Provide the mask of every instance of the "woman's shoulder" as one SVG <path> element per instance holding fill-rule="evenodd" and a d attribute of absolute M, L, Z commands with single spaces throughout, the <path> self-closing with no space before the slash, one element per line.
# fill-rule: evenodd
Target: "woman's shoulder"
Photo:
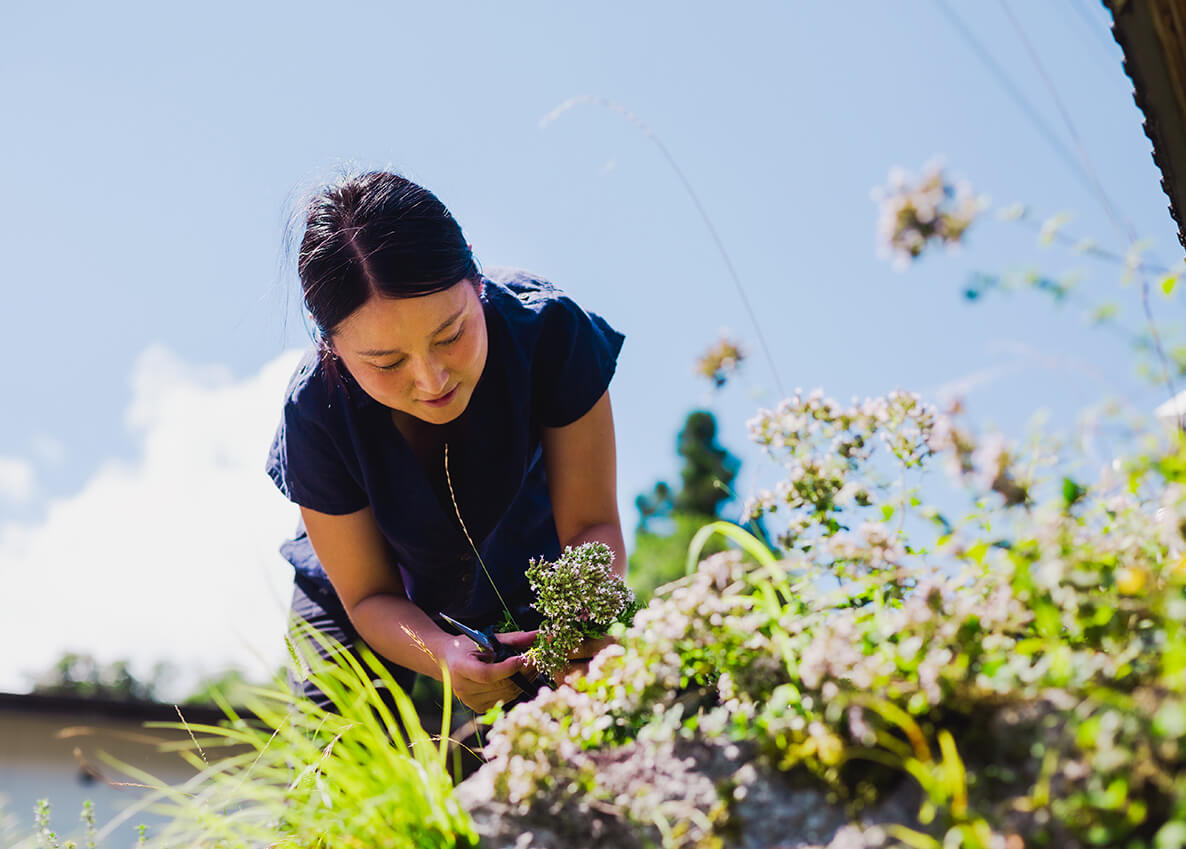
<path fill-rule="evenodd" d="M 588 313 L 564 290 L 547 278 L 523 269 L 502 267 L 485 270 L 483 275 L 486 285 L 485 301 L 503 318 L 516 334 L 562 335 L 576 325 L 600 319 L 592 313 Z"/>
<path fill-rule="evenodd" d="M 288 415 L 295 414 L 308 421 L 325 421 L 333 416 L 334 412 L 345 407 L 349 396 L 342 380 L 336 380 L 328 372 L 317 345 L 311 345 L 302 355 L 293 371 L 286 388 L 284 399 L 284 407 Z"/>
<path fill-rule="evenodd" d="M 508 351 L 517 352 L 521 360 L 530 363 L 531 389 L 537 420 L 546 426 L 557 427 L 570 423 L 589 410 L 604 392 L 613 374 L 624 337 L 599 315 L 586 311 L 550 281 L 521 269 L 492 269 L 486 273 L 488 302 L 503 319 L 508 332 L 503 334 Z"/>
<path fill-rule="evenodd" d="M 487 285 L 487 299 L 498 308 L 517 310 L 526 309 L 537 313 L 543 310 L 549 305 L 567 298 L 566 294 L 551 281 L 524 269 L 504 267 L 485 268 L 482 275 Z"/>
<path fill-rule="evenodd" d="M 285 391 L 284 401 L 286 406 L 304 406 L 316 400 L 313 395 L 324 395 L 323 368 L 317 347 L 313 345 L 308 347 L 303 353 L 291 375 Z"/>
<path fill-rule="evenodd" d="M 618 335 L 600 315 L 587 311 L 565 291 L 546 278 L 520 268 L 491 268 L 482 273 L 486 284 L 485 299 L 516 331 L 541 334 L 545 337 L 564 337 L 570 335 L 586 325 L 595 325 L 602 331 Z"/>

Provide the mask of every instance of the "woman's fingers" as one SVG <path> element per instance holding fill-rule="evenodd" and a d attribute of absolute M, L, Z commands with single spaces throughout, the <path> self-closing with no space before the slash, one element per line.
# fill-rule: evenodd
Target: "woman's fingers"
<path fill-rule="evenodd" d="M 509 677 L 522 670 L 525 662 L 522 657 L 518 656 L 495 664 L 486 663 L 475 657 L 455 664 L 451 669 L 454 691 L 465 705 L 477 711 L 485 711 L 499 701 L 509 702 L 520 694 L 521 690 Z"/>
<path fill-rule="evenodd" d="M 510 680 L 510 676 L 523 670 L 527 660 L 520 654 L 497 663 L 489 663 L 475 644 L 467 638 L 459 637 L 452 641 L 446 653 L 446 663 L 449 669 L 453 691 L 465 705 L 477 711 L 485 711 L 499 701 L 509 701 L 519 695 L 520 689 Z"/>
<path fill-rule="evenodd" d="M 530 631 L 515 631 L 499 633 L 496 635 L 499 642 L 508 647 L 525 649 L 530 647 L 535 640 L 538 634 L 538 630 L 532 630 Z"/>
<path fill-rule="evenodd" d="M 524 669 L 526 665 L 526 659 L 520 654 L 497 663 L 486 663 L 474 654 L 460 660 L 451 668 L 451 672 L 459 675 L 471 681 L 488 684 L 503 680 Z"/>
<path fill-rule="evenodd" d="M 507 686 L 500 687 L 496 690 L 464 693 L 458 691 L 457 696 L 466 706 L 479 713 L 485 712 L 499 702 L 507 703 L 519 695 L 521 691 L 509 681 Z"/>

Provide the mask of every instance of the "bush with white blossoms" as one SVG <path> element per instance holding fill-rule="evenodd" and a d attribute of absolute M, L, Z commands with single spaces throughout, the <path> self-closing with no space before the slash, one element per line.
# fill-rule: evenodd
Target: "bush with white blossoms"
<path fill-rule="evenodd" d="M 753 747 L 766 767 L 804 777 L 850 805 L 857 817 L 906 781 L 923 800 L 915 818 L 875 832 L 890 846 L 1181 847 L 1186 842 L 1186 539 L 1186 445 L 1173 443 L 1113 467 L 1095 483 L 1073 480 L 1063 472 L 1039 480 L 1041 443 L 1025 451 L 995 436 L 984 437 L 911 395 L 897 393 L 848 405 L 800 393 L 754 421 L 753 434 L 788 470 L 785 484 L 755 500 L 751 512 L 786 526 L 778 534 L 787 549 L 761 566 L 743 562 L 738 551 L 712 556 L 695 573 L 665 588 L 575 685 L 514 709 L 492 730 L 490 749 L 502 792 L 520 806 L 555 804 L 558 797 L 612 800 L 597 766 L 620 747 L 660 749 L 677 741 L 732 740 Z M 932 457 L 971 490 L 975 504 L 967 520 L 949 521 L 902 483 L 901 471 L 929 466 Z M 727 832 L 735 804 L 723 793 L 710 831 L 696 830 L 700 846 Z M 932 528 L 923 541 L 903 528 Z"/>
<path fill-rule="evenodd" d="M 555 680 L 569 663 L 572 653 L 585 639 L 604 637 L 615 622 L 629 623 L 637 607 L 633 592 L 612 569 L 613 553 L 604 543 L 594 542 L 567 548 L 553 563 L 542 559 L 532 561 L 526 573 L 537 600 L 532 604 L 543 616 L 538 637 L 526 655 L 540 672 Z"/>

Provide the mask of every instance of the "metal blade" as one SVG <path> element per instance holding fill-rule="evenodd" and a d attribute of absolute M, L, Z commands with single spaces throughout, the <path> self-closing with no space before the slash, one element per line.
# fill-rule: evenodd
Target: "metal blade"
<path fill-rule="evenodd" d="M 439 617 L 480 646 L 484 650 L 497 654 L 498 652 L 498 647 L 492 639 L 485 634 L 469 627 L 442 613 L 438 613 Z"/>

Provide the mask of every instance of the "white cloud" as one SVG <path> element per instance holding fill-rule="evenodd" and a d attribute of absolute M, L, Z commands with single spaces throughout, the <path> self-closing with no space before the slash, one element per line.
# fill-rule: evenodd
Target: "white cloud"
<path fill-rule="evenodd" d="M 19 458 L 0 456 L 0 500 L 7 500 L 13 502 L 26 502 L 32 497 L 35 477 L 33 466 L 26 460 Z"/>
<path fill-rule="evenodd" d="M 188 366 L 162 347 L 152 347 L 141 355 L 132 373 L 133 398 L 126 419 L 140 441 L 139 458 L 133 463 L 112 461 L 102 466 L 76 494 L 49 502 L 43 520 L 28 524 L 11 523 L 0 529 L 0 690 L 24 688 L 28 672 L 44 669 L 64 651 L 86 651 L 105 661 L 128 657 L 141 673 L 162 658 L 179 667 L 188 686 L 199 676 L 232 664 L 263 672 L 282 661 L 284 627 L 291 590 L 291 572 L 275 550 L 296 524 L 297 510 L 278 493 L 263 470 L 285 386 L 300 354 L 288 351 L 250 377 L 236 382 L 224 369 Z"/>

